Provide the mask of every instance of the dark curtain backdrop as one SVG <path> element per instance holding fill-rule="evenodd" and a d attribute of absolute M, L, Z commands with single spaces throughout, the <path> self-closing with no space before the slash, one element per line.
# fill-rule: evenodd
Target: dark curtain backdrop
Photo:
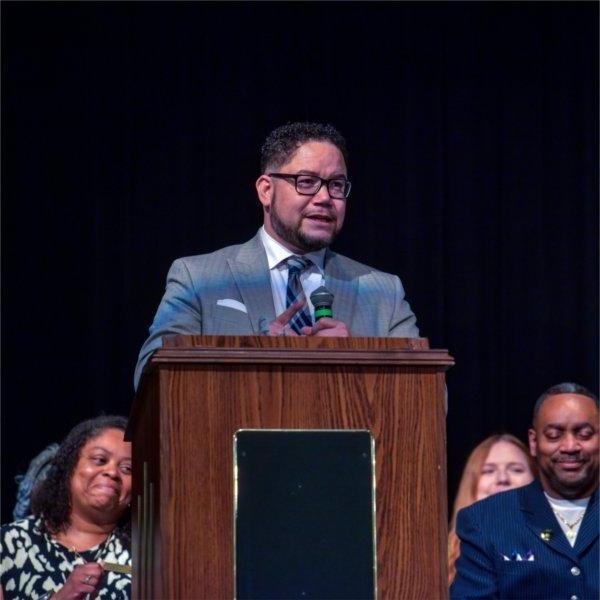
<path fill-rule="evenodd" d="M 352 187 L 346 227 L 334 246 L 337 251 L 401 276 L 422 331 L 434 347 L 448 347 L 457 364 L 449 373 L 448 458 L 450 499 L 469 449 L 489 433 L 508 430 L 524 439 L 533 401 L 547 386 L 568 379 L 598 389 L 598 4 L 594 2 L 304 3 L 64 3 L 2 2 L 2 522 L 9 520 L 15 488 L 13 479 L 45 445 L 62 437 L 76 422 L 102 411 L 129 414 L 135 360 L 163 291 L 167 269 L 174 257 L 205 252 L 250 238 L 262 219 L 254 191 L 260 143 L 272 128 L 289 120 L 332 121 L 348 138 Z"/>

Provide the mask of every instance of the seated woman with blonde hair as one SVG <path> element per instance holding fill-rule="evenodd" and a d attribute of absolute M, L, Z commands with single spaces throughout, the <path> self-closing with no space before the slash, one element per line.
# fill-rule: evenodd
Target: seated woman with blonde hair
<path fill-rule="evenodd" d="M 448 584 L 451 584 L 455 576 L 455 563 L 460 554 L 459 539 L 455 533 L 456 515 L 462 509 L 490 495 L 529 484 L 537 474 L 535 464 L 529 453 L 528 448 L 515 436 L 506 433 L 491 436 L 485 439 L 473 449 L 466 463 L 456 496 L 449 528 L 448 555 Z"/>

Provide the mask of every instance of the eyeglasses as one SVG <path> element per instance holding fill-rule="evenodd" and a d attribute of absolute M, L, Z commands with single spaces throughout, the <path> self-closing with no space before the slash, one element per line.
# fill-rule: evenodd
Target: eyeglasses
<path fill-rule="evenodd" d="M 302 195 L 314 195 L 319 192 L 324 183 L 331 198 L 340 199 L 346 199 L 349 195 L 351 188 L 351 182 L 344 177 L 340 177 L 329 179 L 324 179 L 314 175 L 300 174 L 268 173 L 267 176 L 290 180 L 294 180 L 296 192 Z"/>

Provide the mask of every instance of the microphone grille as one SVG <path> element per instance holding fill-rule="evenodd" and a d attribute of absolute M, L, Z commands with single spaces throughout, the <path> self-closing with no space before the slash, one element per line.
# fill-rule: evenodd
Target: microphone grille
<path fill-rule="evenodd" d="M 324 286 L 320 286 L 310 295 L 310 299 L 314 307 L 323 306 L 331 306 L 333 303 L 334 297 L 332 293 Z"/>

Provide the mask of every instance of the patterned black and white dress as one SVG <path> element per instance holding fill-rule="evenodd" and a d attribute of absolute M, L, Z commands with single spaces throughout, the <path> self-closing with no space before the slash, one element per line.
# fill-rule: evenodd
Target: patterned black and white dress
<path fill-rule="evenodd" d="M 60 589 L 76 566 L 91 561 L 101 561 L 131 566 L 131 554 L 121 543 L 114 533 L 103 543 L 84 552 L 74 553 L 40 530 L 40 520 L 33 517 L 29 517 L 1 527 L 0 534 L 0 580 L 5 600 L 39 599 Z M 95 598 L 118 600 L 130 599 L 131 594 L 131 575 L 105 570 Z"/>

